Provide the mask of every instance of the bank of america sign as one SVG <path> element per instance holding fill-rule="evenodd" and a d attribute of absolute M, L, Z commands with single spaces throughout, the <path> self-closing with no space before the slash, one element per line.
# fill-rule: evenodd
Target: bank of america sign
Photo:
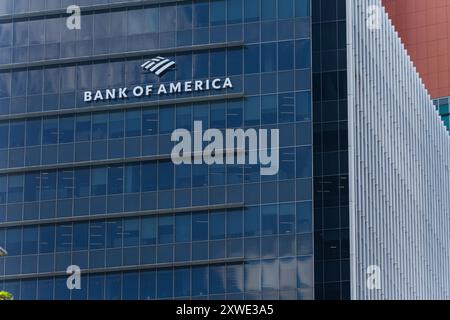
<path fill-rule="evenodd" d="M 84 92 L 84 102 L 95 102 L 97 101 L 125 99 L 132 97 L 136 98 L 154 95 L 168 95 L 207 91 L 219 91 L 234 88 L 230 78 L 226 78 L 219 78 L 166 83 L 158 84 L 151 84 L 139 85 L 132 88 L 125 87 L 104 89 L 105 90 L 87 91 Z M 160 77 L 176 65 L 175 61 L 159 56 L 147 61 L 140 66 L 144 72 L 151 72 Z"/>

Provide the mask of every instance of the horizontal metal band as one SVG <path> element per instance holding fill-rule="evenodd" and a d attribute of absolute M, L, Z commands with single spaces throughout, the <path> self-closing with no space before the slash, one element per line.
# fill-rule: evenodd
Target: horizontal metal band
<path fill-rule="evenodd" d="M 96 160 L 79 162 L 72 163 L 56 164 L 48 165 L 34 166 L 19 168 L 4 169 L 0 170 L 0 175 L 7 174 L 11 174 L 32 172 L 41 171 L 61 169 L 67 169 L 88 167 L 95 166 L 104 166 L 118 164 L 124 164 L 136 162 L 154 161 L 161 160 L 170 160 L 172 155 L 156 155 L 154 156 L 145 156 L 125 158 L 115 159 Z"/>
<path fill-rule="evenodd" d="M 222 210 L 227 209 L 239 209 L 245 207 L 244 203 L 232 203 L 228 204 L 224 204 L 203 206 L 189 207 L 166 209 L 144 211 L 126 212 L 96 215 L 82 216 L 77 216 L 47 219 L 23 221 L 0 223 L 0 229 L 16 227 L 39 225 L 45 225 L 59 223 L 67 223 L 89 221 L 108 220 L 122 218 L 142 217 L 149 216 L 157 216 L 190 212 L 193 211 L 197 212 Z"/>
<path fill-rule="evenodd" d="M 135 57 L 146 56 L 154 56 L 161 55 L 184 52 L 193 51 L 210 50 L 227 48 L 242 47 L 245 43 L 241 41 L 230 42 L 211 44 L 187 46 L 152 50 L 145 50 L 116 53 L 95 55 L 56 59 L 36 61 L 21 63 L 4 64 L 0 65 L 0 71 L 13 71 L 17 69 L 23 69 L 36 67 L 59 66 L 88 62 L 98 62 L 102 61 L 126 59 Z"/>
<path fill-rule="evenodd" d="M 14 115 L 0 116 L 0 121 L 14 120 L 35 118 L 51 116 L 58 116 L 76 114 L 82 114 L 94 112 L 124 110 L 135 109 L 143 107 L 153 107 L 169 105 L 177 105 L 201 102 L 205 102 L 223 100 L 227 100 L 243 98 L 245 97 L 245 93 L 241 92 L 239 93 L 223 94 L 183 98 L 179 98 L 163 100 L 120 104 L 106 105 L 89 107 L 57 110 L 26 113 Z"/>
<path fill-rule="evenodd" d="M 83 275 L 89 274 L 112 273 L 134 271 L 146 271 L 184 267 L 195 266 L 220 265 L 221 264 L 235 264 L 244 262 L 244 257 L 240 258 L 229 258 L 209 260 L 198 261 L 182 262 L 168 263 L 156 264 L 151 264 L 131 266 L 126 266 L 105 268 L 87 269 L 81 271 Z M 18 280 L 31 279 L 36 279 L 53 277 L 64 276 L 68 276 L 66 272 L 61 271 L 57 272 L 53 272 L 33 274 L 13 275 L 4 276 L 0 276 L 0 281 Z"/>
<path fill-rule="evenodd" d="M 161 160 L 171 160 L 171 154 L 160 154 L 162 155 L 130 157 L 115 159 L 96 160 L 68 163 L 59 164 L 43 165 L 33 166 L 18 168 L 4 169 L 0 170 L 0 175 L 9 174 L 25 173 L 30 172 L 53 170 L 64 169 L 71 169 L 87 167 L 92 167 L 112 165 L 119 164 L 125 164 L 137 162 L 147 162 Z M 225 149 L 217 150 L 216 148 L 216 152 L 221 151 L 225 154 L 233 154 L 235 155 L 243 153 L 247 155 L 249 150 L 241 149 L 233 150 L 229 149 Z M 199 156 L 203 156 L 202 152 L 198 153 L 196 152 L 191 153 L 194 157 Z"/>
<path fill-rule="evenodd" d="M 86 13 L 94 12 L 103 10 L 123 8 L 129 8 L 149 5 L 166 4 L 172 3 L 183 2 L 188 0 L 136 0 L 134 1 L 125 1 L 116 3 L 104 4 L 100 4 L 85 6 L 80 6 L 81 12 Z M 67 8 L 59 8 L 55 9 L 36 11 L 23 13 L 0 15 L 0 23 L 7 22 L 14 20 L 24 19 L 29 18 L 45 18 L 46 16 L 57 15 L 67 15 Z"/>

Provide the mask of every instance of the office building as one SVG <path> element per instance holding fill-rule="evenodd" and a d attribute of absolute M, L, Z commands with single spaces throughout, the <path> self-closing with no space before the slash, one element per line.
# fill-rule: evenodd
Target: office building
<path fill-rule="evenodd" d="M 368 28 L 367 19 L 369 5 L 381 6 L 381 1 L 309 0 L 259 0 L 141 1 L 73 0 L 81 9 L 80 29 L 69 29 L 68 1 L 35 1 L 9 0 L 0 5 L 0 137 L 0 208 L 0 244 L 9 254 L 0 258 L 0 286 L 20 299 L 380 299 L 449 298 L 449 239 L 450 139 L 386 14 L 382 11 L 377 22 L 381 28 Z M 207 164 L 216 151 L 198 162 L 174 164 L 172 134 L 180 128 L 194 135 L 203 130 L 279 130 L 279 163 L 276 174 L 263 174 L 262 163 Z M 67 268 L 81 269 L 80 288 L 68 280 Z M 375 287 L 367 286 L 367 270 L 377 269 Z M 230 157 L 242 153 L 242 149 L 223 151 Z M 193 144 L 206 150 L 208 142 L 194 140 Z M 202 130 L 194 130 L 194 122 L 202 122 Z"/>
<path fill-rule="evenodd" d="M 447 128 L 450 130 L 450 118 L 449 103 L 448 99 L 450 95 L 450 79 L 448 75 L 450 67 L 450 44 L 449 40 L 450 24 L 450 3 L 446 1 L 431 0 L 427 1 L 389 0 L 383 0 L 386 9 L 415 66 L 435 104 L 436 108 L 441 116 Z"/>

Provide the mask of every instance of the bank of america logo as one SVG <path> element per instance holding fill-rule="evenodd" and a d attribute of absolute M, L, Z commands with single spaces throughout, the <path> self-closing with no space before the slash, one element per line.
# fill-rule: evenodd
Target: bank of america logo
<path fill-rule="evenodd" d="M 158 56 L 158 57 L 152 59 L 146 62 L 141 66 L 144 70 L 149 71 L 153 73 L 158 76 L 160 76 L 166 71 L 170 68 L 176 64 L 172 61 L 163 57 Z"/>

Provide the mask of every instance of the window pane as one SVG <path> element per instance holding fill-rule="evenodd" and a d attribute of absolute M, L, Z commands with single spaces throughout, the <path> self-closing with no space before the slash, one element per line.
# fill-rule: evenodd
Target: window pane
<path fill-rule="evenodd" d="M 94 168 L 96 169 L 92 169 L 92 180 L 91 193 L 93 196 L 100 195 L 105 195 L 106 193 L 106 183 L 107 173 L 106 168 Z"/>
<path fill-rule="evenodd" d="M 128 219 L 124 221 L 123 240 L 123 245 L 126 247 L 138 246 L 139 244 L 139 219 Z"/>
<path fill-rule="evenodd" d="M 50 253 L 54 252 L 55 240 L 55 227 L 53 226 L 42 226 L 40 227 L 39 238 L 39 252 L 42 253 Z"/>
<path fill-rule="evenodd" d="M 40 119 L 36 119 L 38 120 L 27 120 L 26 125 L 26 145 L 29 146 L 33 146 L 40 145 L 41 143 L 41 127 L 42 123 Z"/>
<path fill-rule="evenodd" d="M 156 218 L 154 217 L 146 217 L 141 219 L 141 245 L 147 245 L 156 244 L 157 231 L 156 222 Z"/>
<path fill-rule="evenodd" d="M 123 193 L 123 167 L 121 166 L 114 166 L 108 168 L 108 194 L 119 194 Z"/>

